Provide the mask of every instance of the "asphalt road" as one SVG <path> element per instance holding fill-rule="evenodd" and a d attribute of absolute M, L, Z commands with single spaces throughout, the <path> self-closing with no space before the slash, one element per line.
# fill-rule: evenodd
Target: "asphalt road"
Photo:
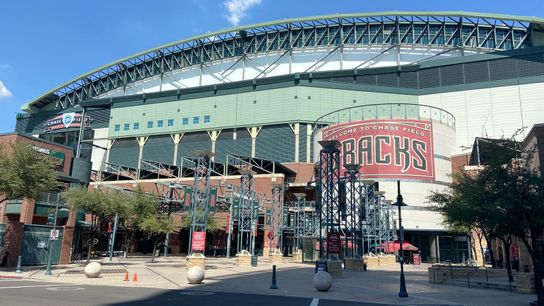
<path fill-rule="evenodd" d="M 46 306 L 112 305 L 157 305 L 164 306 L 169 305 L 224 306 L 250 306 L 254 305 L 263 306 L 298 306 L 302 305 L 309 306 L 387 306 L 383 304 L 361 303 L 333 300 L 302 298 L 266 295 L 215 292 L 188 290 L 167 290 L 147 288 L 138 288 L 97 286 L 65 284 L 58 284 L 20 280 L 0 280 L 0 306 L 20 305 L 31 306 L 35 305 Z"/>

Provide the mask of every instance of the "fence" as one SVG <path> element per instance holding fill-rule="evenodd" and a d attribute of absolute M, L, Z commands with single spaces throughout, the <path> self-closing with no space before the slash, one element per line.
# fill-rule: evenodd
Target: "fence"
<path fill-rule="evenodd" d="M 458 285 L 470 287 L 488 288 L 492 289 L 507 290 L 511 291 L 516 289 L 516 283 L 508 277 L 507 269 L 501 269 L 482 267 L 478 267 L 462 265 L 446 264 L 441 264 L 439 265 L 434 265 L 428 269 L 429 277 L 429 282 L 436 284 L 445 284 Z"/>

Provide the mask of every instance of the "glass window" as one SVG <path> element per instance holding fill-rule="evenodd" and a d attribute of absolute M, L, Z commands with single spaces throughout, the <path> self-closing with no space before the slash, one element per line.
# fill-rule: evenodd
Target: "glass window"
<path fill-rule="evenodd" d="M 157 126 L 158 128 L 163 127 L 163 120 L 158 120 L 157 122 Z"/>
<path fill-rule="evenodd" d="M 147 128 L 153 128 L 153 121 L 148 121 L 147 124 Z"/>
<path fill-rule="evenodd" d="M 200 117 L 197 116 L 193 117 L 193 124 L 199 124 L 199 118 Z"/>
<path fill-rule="evenodd" d="M 210 116 L 209 115 L 205 115 L 204 118 L 204 123 L 210 123 Z"/>
<path fill-rule="evenodd" d="M 190 118 L 183 118 L 182 121 L 182 125 L 188 125 L 189 119 Z"/>
<path fill-rule="evenodd" d="M 129 123 L 125 123 L 124 126 L 124 130 L 127 131 L 129 130 L 130 126 L 130 124 Z"/>
<path fill-rule="evenodd" d="M 169 119 L 167 122 L 167 125 L 170 127 L 174 125 L 174 120 L 173 119 Z"/>
<path fill-rule="evenodd" d="M 137 122 L 133 123 L 133 128 L 134 130 L 138 130 L 139 128 L 139 124 L 140 123 Z"/>
<path fill-rule="evenodd" d="M 118 132 L 119 130 L 120 132 L 120 125 L 118 124 L 117 123 L 114 127 L 114 131 Z"/>

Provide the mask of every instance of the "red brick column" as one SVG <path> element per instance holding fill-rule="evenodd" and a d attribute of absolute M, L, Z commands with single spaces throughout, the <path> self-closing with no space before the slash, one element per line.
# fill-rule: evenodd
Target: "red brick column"
<path fill-rule="evenodd" d="M 7 200 L 0 203 L 0 224 L 4 224 L 7 223 L 8 219 L 6 214 L 7 208 Z M 3 195 L 1 193 L 0 196 L 0 200 L 3 199 Z"/>
<path fill-rule="evenodd" d="M 0 255 L 0 265 L 7 255 L 6 267 L 15 267 L 17 264 L 18 258 L 21 254 L 23 238 L 24 230 L 24 223 L 15 221 L 8 221 L 6 224 L 4 240 L 4 248 Z"/>
<path fill-rule="evenodd" d="M 64 228 L 61 247 L 60 254 L 59 264 L 69 264 L 71 260 L 71 253 L 73 242 L 74 231 L 74 227 L 72 226 L 65 226 Z"/>
<path fill-rule="evenodd" d="M 25 197 L 22 202 L 22 206 L 19 221 L 25 224 L 31 224 L 33 223 L 33 219 L 35 206 L 36 201 L 32 199 L 29 199 Z"/>

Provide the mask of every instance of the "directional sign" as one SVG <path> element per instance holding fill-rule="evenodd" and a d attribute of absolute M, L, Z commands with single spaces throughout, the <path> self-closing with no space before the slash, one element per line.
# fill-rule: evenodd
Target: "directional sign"
<path fill-rule="evenodd" d="M 59 236 L 59 230 L 58 230 L 54 229 L 56 230 L 51 230 L 50 233 L 50 237 L 49 235 L 50 240 L 57 240 Z"/>

